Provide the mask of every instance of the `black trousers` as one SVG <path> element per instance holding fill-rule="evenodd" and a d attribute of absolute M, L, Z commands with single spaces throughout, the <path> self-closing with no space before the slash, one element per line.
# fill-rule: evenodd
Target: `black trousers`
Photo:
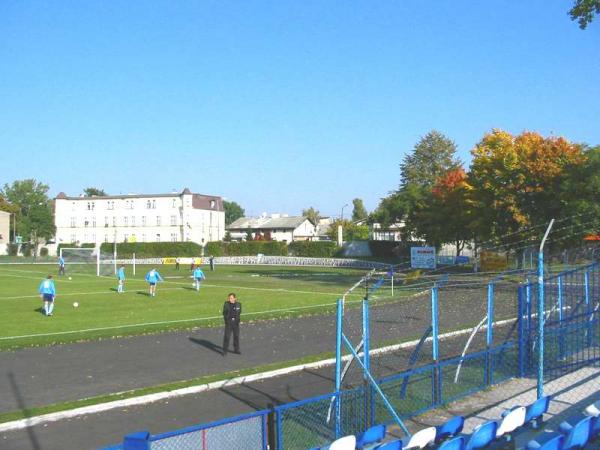
<path fill-rule="evenodd" d="M 235 353 L 240 351 L 239 340 L 239 322 L 230 320 L 225 323 L 224 335 L 223 340 L 223 352 L 226 353 L 228 352 L 230 337 L 233 332 L 233 345 Z"/>

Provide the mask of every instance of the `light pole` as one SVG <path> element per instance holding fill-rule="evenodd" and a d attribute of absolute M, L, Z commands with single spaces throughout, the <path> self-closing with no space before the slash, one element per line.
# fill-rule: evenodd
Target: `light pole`
<path fill-rule="evenodd" d="M 343 206 L 341 210 L 341 221 L 343 221 L 344 213 L 344 208 L 350 205 L 346 204 L 344 205 Z"/>

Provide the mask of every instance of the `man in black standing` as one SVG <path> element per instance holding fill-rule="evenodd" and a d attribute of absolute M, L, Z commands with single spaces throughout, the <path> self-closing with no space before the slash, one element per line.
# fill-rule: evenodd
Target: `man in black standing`
<path fill-rule="evenodd" d="M 234 353 L 241 355 L 239 343 L 239 326 L 242 307 L 241 303 L 237 302 L 236 296 L 233 292 L 228 295 L 228 300 L 224 303 L 223 310 L 223 314 L 225 325 L 223 343 L 223 357 L 228 353 L 230 335 L 233 333 L 233 339 Z"/>

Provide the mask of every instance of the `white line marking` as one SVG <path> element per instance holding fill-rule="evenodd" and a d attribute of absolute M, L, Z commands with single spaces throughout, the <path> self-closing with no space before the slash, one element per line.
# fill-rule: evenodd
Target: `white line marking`
<path fill-rule="evenodd" d="M 91 414 L 107 411 L 114 409 L 142 405 L 172 398 L 214 390 L 286 375 L 308 369 L 316 369 L 335 364 L 335 357 L 318 361 L 265 372 L 218 381 L 210 383 L 163 392 L 135 397 L 129 399 L 113 401 L 84 407 L 17 420 L 0 424 L 0 432 L 12 431 L 26 428 L 45 423 Z M 415 340 L 374 349 L 370 353 L 375 355 L 417 345 L 420 340 Z M 469 333 L 472 328 L 467 328 L 439 335 L 439 339 L 443 339 Z M 517 319 L 508 319 L 493 323 L 496 325 L 501 325 L 515 321 Z M 350 359 L 352 355 L 342 357 L 343 362 Z M 431 337 L 425 340 L 431 341 Z"/>

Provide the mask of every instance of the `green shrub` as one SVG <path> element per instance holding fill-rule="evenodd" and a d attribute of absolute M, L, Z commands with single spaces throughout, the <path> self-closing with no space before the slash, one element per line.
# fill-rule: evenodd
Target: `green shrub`
<path fill-rule="evenodd" d="M 18 248 L 18 244 L 11 243 L 9 244 L 8 245 L 8 255 L 11 256 L 17 256 Z"/>
<path fill-rule="evenodd" d="M 28 244 L 23 244 L 21 248 L 21 253 L 26 257 L 31 257 L 32 255 L 32 247 Z"/>
<path fill-rule="evenodd" d="M 47 257 L 49 252 L 47 247 L 41 247 L 39 253 L 41 257 Z"/>
<path fill-rule="evenodd" d="M 261 254 L 272 256 L 287 256 L 288 250 L 286 243 L 275 241 L 254 241 L 232 242 L 226 242 L 216 241 L 214 242 L 209 242 L 206 247 L 205 255 L 220 256 L 251 256 Z"/>
<path fill-rule="evenodd" d="M 173 257 L 197 257 L 202 255 L 202 246 L 194 242 L 164 242 L 142 243 L 117 243 L 117 252 L 118 258 L 131 258 L 135 252 L 136 258 L 150 258 Z M 112 254 L 114 249 L 114 243 L 104 243 L 101 246 L 101 252 Z"/>
<path fill-rule="evenodd" d="M 314 257 L 323 258 L 334 257 L 340 250 L 336 243 L 332 241 L 295 241 L 289 244 L 288 249 L 290 255 L 301 257 Z"/>

